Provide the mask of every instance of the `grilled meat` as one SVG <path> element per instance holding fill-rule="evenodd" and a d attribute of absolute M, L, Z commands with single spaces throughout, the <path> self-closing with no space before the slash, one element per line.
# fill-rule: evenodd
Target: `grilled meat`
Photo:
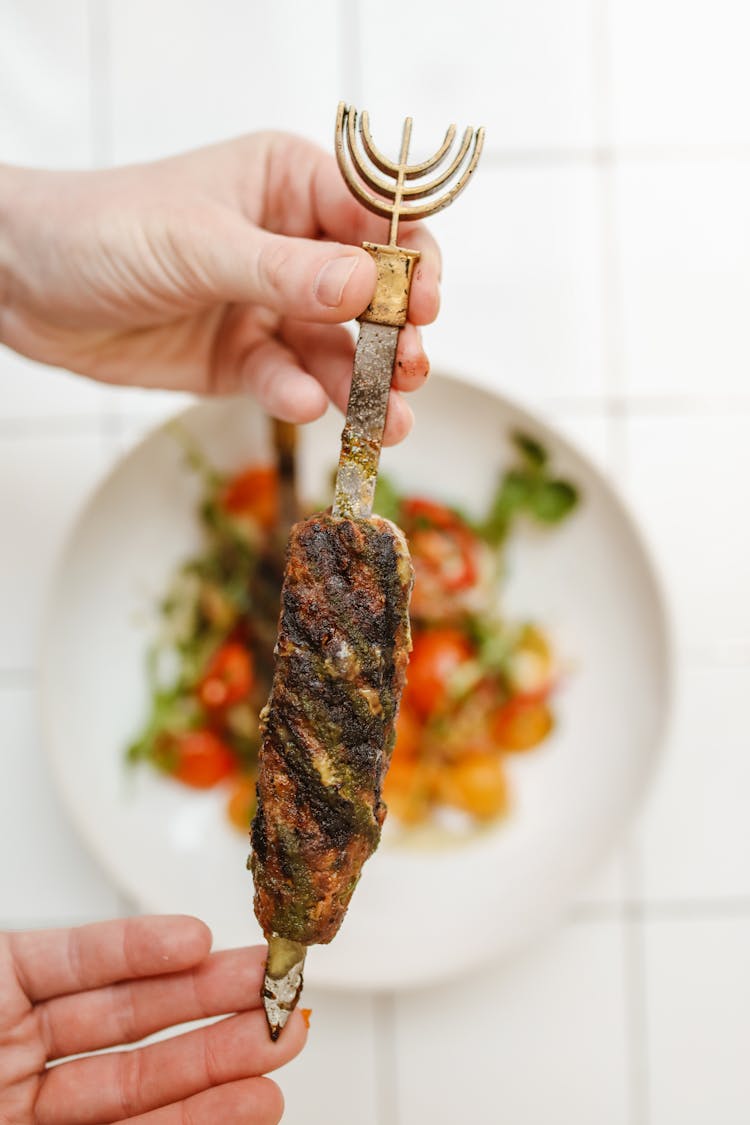
<path fill-rule="evenodd" d="M 329 942 L 339 929 L 364 862 L 377 847 L 386 810 L 380 792 L 395 738 L 394 728 L 410 646 L 408 604 L 413 576 L 406 543 L 400 530 L 383 518 L 351 519 L 322 514 L 294 525 L 288 549 L 271 698 L 262 713 L 262 743 L 258 783 L 258 807 L 252 830 L 251 867 L 255 881 L 255 912 L 266 936 L 276 935 L 304 945 Z"/>

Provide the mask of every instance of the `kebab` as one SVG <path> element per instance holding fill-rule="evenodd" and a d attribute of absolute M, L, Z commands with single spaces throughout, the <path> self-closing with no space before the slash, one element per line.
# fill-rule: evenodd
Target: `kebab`
<path fill-rule="evenodd" d="M 367 112 L 362 113 L 358 128 L 366 159 L 358 149 L 356 109 L 339 104 L 336 128 L 336 151 L 339 167 L 353 195 L 372 212 L 390 219 L 389 245 L 363 243 L 377 265 L 377 285 L 372 301 L 361 317 L 332 510 L 295 524 L 288 543 L 272 688 L 262 713 L 257 810 L 251 831 L 252 850 L 249 862 L 255 884 L 255 913 L 270 945 L 262 996 L 272 1039 L 279 1036 L 301 992 L 307 946 L 331 941 L 338 931 L 365 861 L 377 847 L 386 810 L 380 793 L 395 739 L 395 724 L 410 648 L 408 605 L 413 575 L 404 536 L 394 524 L 371 513 L 388 399 L 400 328 L 406 323 L 410 285 L 419 253 L 396 245 L 399 219 L 418 220 L 447 206 L 468 182 L 482 150 L 483 130 L 467 129 L 452 161 L 428 183 L 424 178 L 441 164 L 453 145 L 456 129 L 451 125 L 437 153 L 421 163 L 408 164 L 412 119 L 404 123 L 399 163 L 390 162 L 372 143 Z M 427 199 L 444 184 L 451 185 L 437 198 Z"/>

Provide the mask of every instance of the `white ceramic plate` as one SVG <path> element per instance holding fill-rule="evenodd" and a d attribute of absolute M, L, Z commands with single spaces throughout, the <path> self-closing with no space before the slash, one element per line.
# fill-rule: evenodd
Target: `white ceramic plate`
<path fill-rule="evenodd" d="M 310 952 L 307 974 L 310 984 L 354 988 L 389 988 L 437 981 L 505 953 L 549 924 L 623 830 L 651 774 L 663 732 L 670 694 L 670 658 L 665 607 L 649 560 L 632 520 L 598 470 L 556 433 L 504 398 L 450 379 L 436 377 L 420 396 L 417 428 L 404 446 L 384 452 L 383 467 L 402 485 L 481 510 L 509 453 L 508 433 L 517 427 L 536 435 L 550 450 L 557 468 L 580 485 L 585 499 L 579 511 L 557 530 L 523 532 L 510 543 L 507 613 L 535 619 L 548 628 L 571 672 L 555 703 L 559 723 L 553 736 L 538 751 L 509 759 L 515 810 L 498 828 L 447 851 L 404 850 L 386 842 L 367 864 L 346 919 L 333 944 Z M 194 514 L 199 487 L 173 437 L 162 427 L 149 435 L 115 467 L 89 500 L 72 532 L 54 580 L 47 622 L 43 675 L 43 714 L 50 760 L 69 812 L 89 847 L 119 886 L 146 911 L 195 912 L 211 925 L 218 946 L 245 944 L 261 937 L 252 913 L 252 881 L 245 869 L 246 843 L 225 821 L 223 793 L 194 793 L 147 770 L 125 772 L 122 750 L 140 727 L 147 705 L 143 657 L 154 620 L 154 607 L 173 569 L 200 542 Z M 181 416 L 213 462 L 227 469 L 269 456 L 265 421 L 251 399 L 204 402 Z M 302 489 L 308 498 L 326 496 L 342 420 L 332 412 L 301 434 Z"/>

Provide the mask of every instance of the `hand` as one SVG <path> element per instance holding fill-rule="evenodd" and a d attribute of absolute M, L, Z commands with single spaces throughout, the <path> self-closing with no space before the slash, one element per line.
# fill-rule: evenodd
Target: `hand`
<path fill-rule="evenodd" d="M 265 1125 L 280 1121 L 284 1101 L 276 1084 L 260 1075 L 285 1063 L 302 1049 L 306 1035 L 303 1018 L 294 1012 L 277 1044 L 270 1040 L 260 1000 L 265 948 L 236 950 L 209 955 L 211 936 L 206 926 L 195 918 L 154 916 L 94 924 L 75 929 L 0 934 L 0 1122 L 15 1125 L 80 1125 L 122 1122 L 143 1125 L 207 1125 L 240 1120 Z M 240 1013 L 206 1027 L 137 1049 L 71 1060 L 50 1068 L 47 1062 L 138 1040 L 170 1025 L 231 1012 Z"/>
<path fill-rule="evenodd" d="M 0 340 L 28 357 L 110 382 L 212 393 L 253 392 L 268 412 L 288 421 L 307 422 L 323 414 L 329 400 L 346 410 L 354 343 L 343 323 L 363 312 L 375 289 L 375 264 L 359 243 L 386 240 L 386 221 L 370 214 L 350 195 L 332 157 L 307 141 L 280 133 L 263 132 L 155 163 L 94 172 L 52 172 L 0 167 Z M 411 427 L 411 412 L 398 392 L 421 387 L 429 370 L 417 326 L 431 322 L 438 312 L 440 260 L 436 243 L 420 224 L 402 227 L 398 242 L 422 251 L 411 292 L 409 322 L 402 332 L 386 430 L 386 443 L 400 440 Z"/>

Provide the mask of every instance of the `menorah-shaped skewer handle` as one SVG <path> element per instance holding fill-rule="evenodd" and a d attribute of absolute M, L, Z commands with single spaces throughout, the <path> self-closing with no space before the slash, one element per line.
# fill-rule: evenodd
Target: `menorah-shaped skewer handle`
<path fill-rule="evenodd" d="M 374 257 L 377 267 L 377 287 L 372 301 L 359 320 L 401 327 L 406 322 L 410 289 L 414 266 L 420 253 L 397 246 L 398 225 L 401 220 L 412 221 L 423 218 L 448 206 L 466 186 L 476 166 L 483 147 L 484 130 L 467 128 L 452 160 L 445 163 L 456 135 L 455 125 L 449 126 L 442 144 L 432 156 L 418 163 L 408 164 L 408 152 L 411 139 L 412 118 L 405 119 L 398 163 L 391 161 L 378 150 L 372 139 L 367 111 L 363 111 L 359 120 L 356 109 L 341 102 L 338 108 L 336 127 L 336 154 L 340 170 L 352 194 L 369 210 L 390 219 L 389 241 L 387 245 L 365 242 L 363 247 Z M 358 142 L 358 125 L 361 142 L 361 151 Z M 442 169 L 430 178 L 442 164 Z"/>

